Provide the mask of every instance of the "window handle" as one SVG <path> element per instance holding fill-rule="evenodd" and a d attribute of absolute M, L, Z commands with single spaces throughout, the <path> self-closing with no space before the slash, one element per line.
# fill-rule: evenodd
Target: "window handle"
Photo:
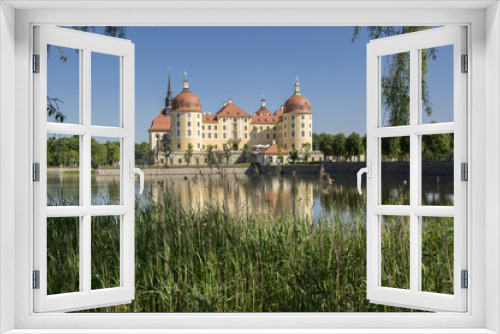
<path fill-rule="evenodd" d="M 144 189 L 144 172 L 139 168 L 137 168 L 134 166 L 134 162 L 131 161 L 129 164 L 130 177 L 131 179 L 135 179 L 135 175 L 136 173 L 139 174 L 140 187 L 139 194 L 142 194 Z"/>
<path fill-rule="evenodd" d="M 371 178 L 371 162 L 367 162 L 367 167 L 363 168 L 360 169 L 357 174 L 357 187 L 359 194 L 362 194 L 361 185 L 361 178 L 363 173 L 367 173 L 367 178 Z"/>

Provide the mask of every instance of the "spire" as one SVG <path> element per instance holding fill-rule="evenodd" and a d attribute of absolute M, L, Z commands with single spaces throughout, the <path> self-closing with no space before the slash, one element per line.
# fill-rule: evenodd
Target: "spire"
<path fill-rule="evenodd" d="M 185 92 L 189 91 L 189 82 L 187 76 L 187 71 L 185 71 L 184 74 L 183 87 L 183 91 Z"/>
<path fill-rule="evenodd" d="M 297 75 L 295 84 L 294 87 L 295 85 L 295 90 L 294 95 L 301 95 L 300 90 L 300 85 L 298 76 Z"/>
<path fill-rule="evenodd" d="M 266 101 L 264 97 L 264 94 L 262 94 L 261 103 L 261 109 L 264 109 L 266 106 Z"/>
<path fill-rule="evenodd" d="M 168 67 L 168 84 L 167 95 L 165 99 L 165 104 L 164 115 L 170 115 L 170 113 L 172 109 L 172 103 L 173 99 L 171 87 L 170 78 L 170 67 Z"/>

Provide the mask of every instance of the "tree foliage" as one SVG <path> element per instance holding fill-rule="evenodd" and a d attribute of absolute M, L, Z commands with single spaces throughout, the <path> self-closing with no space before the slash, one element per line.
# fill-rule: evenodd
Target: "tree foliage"
<path fill-rule="evenodd" d="M 345 150 L 344 148 L 345 153 L 344 153 L 346 157 L 358 157 L 361 155 L 362 151 L 362 143 L 361 138 L 359 134 L 355 132 L 352 132 L 347 138 L 345 142 Z"/>
<path fill-rule="evenodd" d="M 387 115 L 387 119 L 383 119 L 383 125 L 388 126 L 396 126 L 409 125 L 410 103 L 410 54 L 408 52 L 389 55 L 383 61 L 382 76 L 381 80 L 383 116 Z M 436 59 L 438 50 L 435 48 L 431 48 L 421 50 L 422 56 L 422 91 L 421 95 L 422 103 L 422 108 L 427 115 L 431 116 L 433 110 L 426 78 L 429 60 Z M 375 39 L 393 36 L 430 29 L 430 26 L 370 26 L 366 28 L 370 39 Z M 359 39 L 362 27 L 354 27 L 352 42 Z"/>

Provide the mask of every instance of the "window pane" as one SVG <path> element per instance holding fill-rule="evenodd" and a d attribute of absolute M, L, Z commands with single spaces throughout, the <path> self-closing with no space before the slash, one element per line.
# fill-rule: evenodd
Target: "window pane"
<path fill-rule="evenodd" d="M 406 136 L 404 137 L 395 137 L 381 138 L 381 150 L 382 156 L 381 169 L 382 179 L 381 177 L 382 205 L 410 205 L 410 168 L 409 164 L 410 152 L 410 138 Z"/>
<path fill-rule="evenodd" d="M 381 271 L 381 286 L 388 287 L 406 289 L 410 289 L 410 218 L 407 216 L 381 216 L 381 252 L 382 256 Z"/>
<path fill-rule="evenodd" d="M 454 285 L 454 222 L 453 218 L 447 217 L 422 217 L 422 291 L 450 294 L 454 294 L 453 283 Z"/>
<path fill-rule="evenodd" d="M 47 206 L 70 206 L 79 205 L 79 164 L 80 166 L 79 151 L 80 139 L 78 135 L 73 136 L 69 135 L 49 134 L 47 136 Z"/>
<path fill-rule="evenodd" d="M 91 79 L 92 83 L 91 94 L 91 106 L 92 110 L 91 115 L 91 125 L 120 127 L 120 121 L 120 57 L 116 56 L 92 52 L 91 59 L 92 64 Z"/>
<path fill-rule="evenodd" d="M 73 292 L 79 291 L 79 229 L 80 217 L 59 217 L 57 218 L 47 218 L 47 294 L 49 295 Z"/>
<path fill-rule="evenodd" d="M 453 45 L 452 45 L 421 50 L 422 58 L 422 124 L 448 122 L 454 122 L 454 79 L 453 70 L 454 66 L 453 55 L 454 54 Z"/>
<path fill-rule="evenodd" d="M 437 134 L 435 135 L 426 135 L 422 136 L 422 205 L 454 206 L 454 200 L 454 134 Z"/>
<path fill-rule="evenodd" d="M 93 290 L 120 286 L 120 216 L 93 216 L 91 224 L 91 265 L 92 276 L 91 287 Z"/>
<path fill-rule="evenodd" d="M 60 122 L 72 124 L 80 124 L 80 67 L 79 50 L 51 45 L 47 47 L 47 122 Z"/>
<path fill-rule="evenodd" d="M 114 138 L 92 137 L 91 148 L 92 175 L 91 180 L 92 187 L 91 188 L 91 205 L 118 205 L 121 203 L 120 198 L 120 185 L 121 165 L 120 167 L 121 141 L 119 138 Z"/>
<path fill-rule="evenodd" d="M 410 52 L 393 54 L 380 57 L 381 61 L 381 126 L 385 127 L 390 126 L 400 126 L 409 125 L 410 117 Z"/>

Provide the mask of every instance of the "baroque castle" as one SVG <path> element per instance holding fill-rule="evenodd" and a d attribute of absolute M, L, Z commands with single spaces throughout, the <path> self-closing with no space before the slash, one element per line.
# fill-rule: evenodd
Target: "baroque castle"
<path fill-rule="evenodd" d="M 210 145 L 215 152 L 227 149 L 237 152 L 242 150 L 247 143 L 254 153 L 269 151 L 277 151 L 276 145 L 281 144 L 284 153 L 297 148 L 299 152 L 312 148 L 312 109 L 310 101 L 301 94 L 299 81 L 297 77 L 294 87 L 294 93 L 279 109 L 274 112 L 269 111 L 266 107 L 266 101 L 263 97 L 260 102 L 260 108 L 251 115 L 240 108 L 230 99 L 224 103 L 221 109 L 215 114 L 205 113 L 202 109 L 201 101 L 190 89 L 186 72 L 183 82 L 183 90 L 173 98 L 169 75 L 167 95 L 165 99 L 165 106 L 152 122 L 149 133 L 151 151 L 157 153 L 157 163 L 166 163 L 161 153 L 169 150 L 176 159 L 171 159 L 173 164 L 183 164 L 182 157 L 190 143 L 194 156 L 203 154 Z"/>

